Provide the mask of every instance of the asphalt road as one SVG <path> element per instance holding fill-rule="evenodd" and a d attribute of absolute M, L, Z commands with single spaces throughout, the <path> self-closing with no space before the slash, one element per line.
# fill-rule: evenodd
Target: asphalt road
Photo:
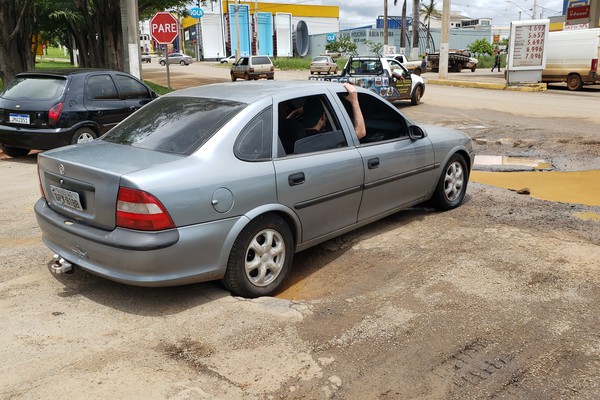
<path fill-rule="evenodd" d="M 73 275 L 52 276 L 46 268 L 53 254 L 42 244 L 32 208 L 39 195 L 35 154 L 18 160 L 0 154 L 0 321 L 0 398 L 13 399 L 279 399 L 600 399 L 600 207 L 545 201 L 500 188 L 470 182 L 463 206 L 443 214 L 424 206 L 410 209 L 296 255 L 289 283 L 277 297 L 248 300 L 230 296 L 217 282 L 162 289 L 136 288 L 110 282 L 78 270 Z M 476 139 L 476 154 L 542 157 L 562 171 L 600 168 L 600 128 L 597 93 L 588 91 L 575 94 L 558 90 L 539 93 L 510 92 L 429 85 L 420 106 L 399 103 L 400 110 L 416 122 L 459 128 Z M 173 66 L 174 82 L 228 80 L 228 69 L 196 64 L 190 67 Z M 278 72 L 275 79 L 305 79 L 307 72 Z M 144 75 L 160 74 L 165 70 L 153 64 L 143 67 Z"/>

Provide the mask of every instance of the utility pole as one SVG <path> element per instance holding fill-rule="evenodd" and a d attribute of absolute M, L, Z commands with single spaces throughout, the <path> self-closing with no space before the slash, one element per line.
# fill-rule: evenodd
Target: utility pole
<path fill-rule="evenodd" d="M 443 0 L 442 18 L 441 41 L 440 45 L 439 68 L 439 79 L 447 79 L 448 69 L 449 41 L 450 13 L 451 8 L 451 4 L 450 0 Z"/>
<path fill-rule="evenodd" d="M 590 20 L 589 27 L 592 28 L 596 28 L 600 27 L 598 22 L 600 18 L 600 0 L 591 0 L 590 3 Z"/>
<path fill-rule="evenodd" d="M 384 39 L 383 37 L 384 52 L 387 51 L 388 39 L 388 0 L 384 0 L 384 23 L 383 27 L 384 31 L 383 30 Z"/>
<path fill-rule="evenodd" d="M 239 2 L 239 0 L 235 0 L 235 6 L 234 4 L 235 13 L 236 33 L 236 60 L 238 60 L 240 56 L 240 43 L 239 24 L 238 11 L 240 7 Z"/>
<path fill-rule="evenodd" d="M 533 1 L 532 16 L 534 20 L 537 19 L 537 0 L 535 0 Z"/>

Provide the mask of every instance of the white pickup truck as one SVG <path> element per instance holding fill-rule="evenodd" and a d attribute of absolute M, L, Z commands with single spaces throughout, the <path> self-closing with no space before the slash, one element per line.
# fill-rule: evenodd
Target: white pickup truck
<path fill-rule="evenodd" d="M 351 56 L 340 75 L 310 76 L 308 80 L 319 80 L 339 82 L 348 82 L 368 89 L 378 94 L 391 102 L 399 100 L 410 100 L 413 105 L 418 105 L 425 90 L 425 82 L 421 77 L 412 73 L 400 63 L 393 59 L 383 57 L 363 56 Z"/>
<path fill-rule="evenodd" d="M 422 72 L 426 72 L 421 69 L 422 61 L 409 61 L 404 54 L 388 54 L 384 57 L 394 59 L 399 62 L 407 69 L 416 75 L 420 76 Z"/>

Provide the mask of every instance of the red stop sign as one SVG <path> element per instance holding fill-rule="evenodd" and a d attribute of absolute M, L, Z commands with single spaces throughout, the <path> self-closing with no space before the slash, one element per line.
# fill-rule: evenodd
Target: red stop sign
<path fill-rule="evenodd" d="M 150 22 L 150 33 L 153 38 L 160 44 L 168 44 L 172 42 L 178 35 L 178 24 L 176 19 L 168 12 L 157 12 L 153 17 Z"/>

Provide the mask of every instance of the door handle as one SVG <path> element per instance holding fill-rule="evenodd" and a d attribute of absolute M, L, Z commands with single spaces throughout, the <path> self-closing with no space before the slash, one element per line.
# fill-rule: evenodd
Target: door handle
<path fill-rule="evenodd" d="M 367 161 L 368 169 L 375 169 L 379 167 L 380 163 L 379 158 L 374 158 Z"/>
<path fill-rule="evenodd" d="M 305 176 L 303 172 L 298 172 L 300 173 L 296 173 L 289 175 L 288 180 L 288 184 L 291 186 L 295 186 L 303 184 L 305 181 Z"/>

